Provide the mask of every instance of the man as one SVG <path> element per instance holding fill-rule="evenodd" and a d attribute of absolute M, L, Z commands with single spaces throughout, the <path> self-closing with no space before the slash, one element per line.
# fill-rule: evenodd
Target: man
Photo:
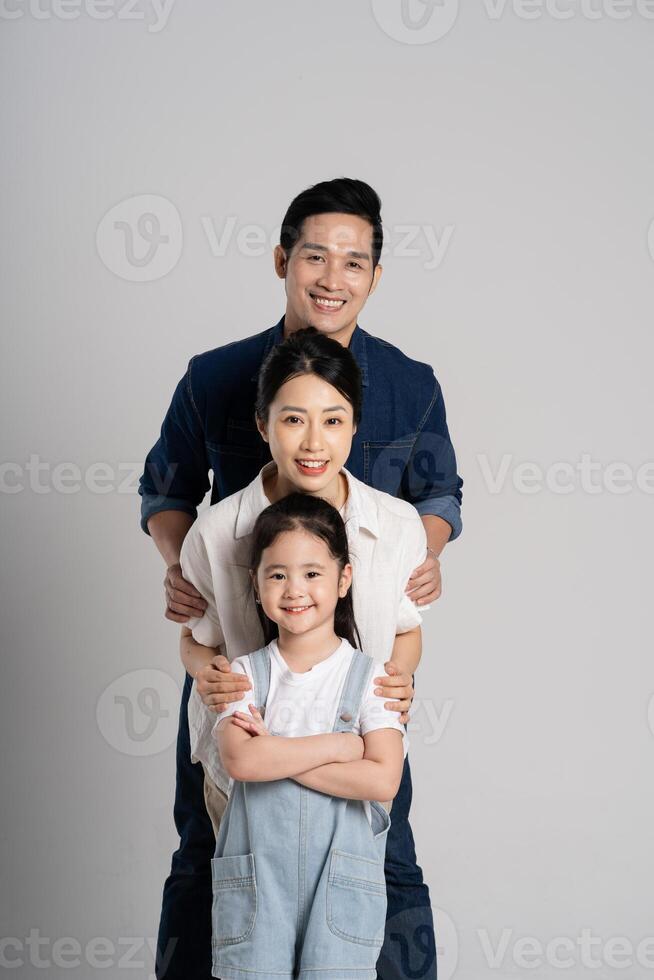
<path fill-rule="evenodd" d="M 208 470 L 213 470 L 212 503 L 245 487 L 271 457 L 254 424 L 254 403 L 258 370 L 269 349 L 295 330 L 311 325 L 350 348 L 361 369 L 364 389 L 363 414 L 346 467 L 357 477 L 377 488 L 411 501 L 425 524 L 429 550 L 427 560 L 413 573 L 406 592 L 421 606 L 439 597 L 441 589 L 439 559 L 445 544 L 461 532 L 460 506 L 462 481 L 458 476 L 440 387 L 430 366 L 411 360 L 388 343 L 366 333 L 357 324 L 358 315 L 381 279 L 381 202 L 373 189 L 361 181 L 342 178 L 315 185 L 297 196 L 288 209 L 274 256 L 276 273 L 285 282 L 286 311 L 276 327 L 193 358 L 177 388 L 157 442 L 147 458 L 141 484 L 143 529 L 151 535 L 167 566 L 165 581 L 167 618 L 180 624 L 202 614 L 207 605 L 198 592 L 182 577 L 179 564 L 180 546 L 209 487 Z M 193 679 L 187 674 L 182 700 L 178 741 L 175 818 L 180 840 L 164 890 L 158 947 L 161 963 L 156 976 L 170 980 L 209 980 L 211 973 L 211 871 L 215 837 L 204 804 L 202 768 L 190 760 L 187 706 Z M 377 968 L 383 980 L 408 976 L 436 978 L 435 945 L 428 889 L 417 864 L 408 816 L 411 799 L 411 777 L 407 758 L 400 790 L 393 804 L 386 862 L 388 903 L 387 936 Z M 213 663 L 198 675 L 198 691 L 214 705 L 217 692 L 224 702 L 238 698 L 241 683 L 217 649 Z M 386 676 L 382 692 L 406 713 L 412 696 L 411 677 Z"/>

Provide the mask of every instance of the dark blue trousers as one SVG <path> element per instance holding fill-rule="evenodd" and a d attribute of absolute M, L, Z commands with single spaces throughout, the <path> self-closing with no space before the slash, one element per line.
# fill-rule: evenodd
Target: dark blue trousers
<path fill-rule="evenodd" d="M 177 766 L 174 817 L 181 844 L 172 857 L 171 871 L 164 885 L 158 940 L 156 976 L 159 980 L 211 980 L 211 912 L 212 902 L 211 859 L 214 855 L 215 837 L 204 803 L 204 776 L 202 765 L 191 763 L 187 708 L 193 679 L 187 674 L 182 696 L 177 747 Z M 388 904 L 385 940 L 377 966 L 379 980 L 436 980 L 436 953 L 433 920 L 428 889 L 416 860 L 414 840 L 409 821 L 412 790 L 410 768 L 406 758 L 400 787 L 391 811 L 391 826 L 387 840 L 385 868 Z"/>

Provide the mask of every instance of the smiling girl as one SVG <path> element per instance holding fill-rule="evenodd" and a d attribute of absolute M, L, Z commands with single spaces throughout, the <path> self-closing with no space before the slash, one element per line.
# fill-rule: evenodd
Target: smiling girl
<path fill-rule="evenodd" d="M 222 761 L 233 782 L 219 830 L 213 867 L 213 974 L 223 980 L 238 980 L 242 975 L 320 980 L 375 979 L 376 963 L 383 941 L 386 907 L 384 855 L 390 817 L 376 800 L 393 798 L 400 783 L 403 760 L 403 730 L 396 713 L 388 710 L 374 690 L 373 672 L 383 667 L 355 648 L 357 635 L 350 589 L 353 575 L 344 523 L 335 508 L 319 498 L 295 493 L 262 511 L 252 534 L 251 574 L 267 646 L 232 663 L 233 669 L 247 675 L 254 687 L 254 702 L 247 695 L 227 708 L 214 729 Z"/>

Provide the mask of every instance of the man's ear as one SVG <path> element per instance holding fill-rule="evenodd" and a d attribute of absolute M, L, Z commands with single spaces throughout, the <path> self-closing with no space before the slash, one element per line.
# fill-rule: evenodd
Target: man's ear
<path fill-rule="evenodd" d="M 255 418 L 257 428 L 262 438 L 266 443 L 268 442 L 267 429 L 267 423 L 262 419 L 258 415 Z"/>
<path fill-rule="evenodd" d="M 286 279 L 288 261 L 286 253 L 282 246 L 278 244 L 274 249 L 274 265 L 277 276 L 282 279 Z"/>
<path fill-rule="evenodd" d="M 375 268 L 368 296 L 372 295 L 376 288 L 383 271 L 382 267 L 379 263 Z"/>

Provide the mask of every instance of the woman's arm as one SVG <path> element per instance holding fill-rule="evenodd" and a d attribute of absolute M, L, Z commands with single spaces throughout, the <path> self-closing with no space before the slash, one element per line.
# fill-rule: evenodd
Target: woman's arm
<path fill-rule="evenodd" d="M 378 729 L 364 736 L 365 749 L 364 756 L 360 761 L 336 764 L 327 764 L 292 777 L 299 783 L 312 789 L 337 797 L 352 799 L 388 801 L 394 798 L 400 785 L 404 759 L 402 734 L 394 729 Z"/>
<path fill-rule="evenodd" d="M 344 764 L 362 758 L 364 749 L 361 737 L 350 733 L 331 733 L 300 737 L 273 736 L 266 732 L 253 736 L 229 718 L 219 721 L 216 735 L 222 764 L 231 777 L 240 781 L 270 781 L 290 777 L 330 763 Z"/>
<path fill-rule="evenodd" d="M 408 632 L 397 634 L 394 642 L 391 660 L 398 668 L 401 673 L 411 675 L 415 672 L 420 662 L 422 653 L 422 644 L 421 627 L 419 626 Z"/>

